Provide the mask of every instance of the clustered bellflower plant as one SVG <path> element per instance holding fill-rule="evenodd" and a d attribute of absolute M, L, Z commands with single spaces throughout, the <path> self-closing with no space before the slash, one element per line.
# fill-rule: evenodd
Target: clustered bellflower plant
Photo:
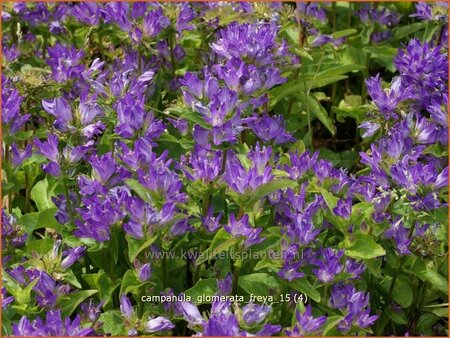
<path fill-rule="evenodd" d="M 2 334 L 8 336 L 137 336 L 141 335 L 202 336 L 448 336 L 448 12 L 447 3 L 249 2 L 2 2 Z"/>

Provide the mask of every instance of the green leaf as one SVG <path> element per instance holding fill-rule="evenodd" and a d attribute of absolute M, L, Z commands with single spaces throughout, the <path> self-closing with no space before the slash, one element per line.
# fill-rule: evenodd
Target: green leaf
<path fill-rule="evenodd" d="M 419 22 L 403 26 L 397 27 L 392 30 L 392 40 L 394 41 L 399 40 L 407 36 L 412 34 L 417 31 L 422 29 L 425 27 L 426 23 L 424 20 L 423 22 Z"/>
<path fill-rule="evenodd" d="M 400 305 L 404 308 L 410 307 L 413 301 L 414 295 L 413 289 L 410 283 L 405 277 L 399 276 L 394 284 L 394 288 L 392 294 L 393 299 Z M 380 285 L 385 290 L 383 291 L 388 292 L 390 288 L 393 277 L 387 276 L 381 281 Z"/>
<path fill-rule="evenodd" d="M 430 42 L 435 34 L 439 29 L 441 26 L 441 24 L 436 22 L 431 21 L 427 21 L 426 24 L 426 28 L 424 34 L 422 38 L 425 41 Z"/>
<path fill-rule="evenodd" d="M 313 87 L 306 87 L 312 89 L 316 88 L 318 87 L 314 87 L 314 81 L 319 81 L 323 79 L 329 78 L 337 76 L 340 76 L 347 73 L 353 72 L 357 72 L 365 69 L 365 67 L 361 65 L 357 64 L 339 64 L 335 63 L 334 65 L 323 70 L 318 73 L 314 77 L 312 81 Z"/>
<path fill-rule="evenodd" d="M 132 288 L 140 284 L 142 284 L 141 283 L 137 277 L 135 271 L 133 270 L 127 270 L 124 275 L 122 279 L 122 281 L 119 293 L 120 295 L 129 293 Z"/>
<path fill-rule="evenodd" d="M 349 28 L 351 29 L 347 29 L 339 31 L 332 33 L 332 37 L 335 39 L 337 39 L 348 36 L 352 35 L 358 32 L 358 30 L 353 28 Z"/>
<path fill-rule="evenodd" d="M 319 75 L 309 82 L 308 89 L 314 89 L 323 87 L 348 78 L 348 76 L 344 75 L 334 75 L 330 76 L 324 75 Z"/>
<path fill-rule="evenodd" d="M 406 271 L 416 276 L 422 280 L 431 284 L 431 286 L 442 292 L 446 295 L 448 295 L 448 280 L 436 271 L 426 266 L 420 259 L 416 259 L 412 266 Z"/>
<path fill-rule="evenodd" d="M 203 296 L 214 296 L 217 292 L 217 278 L 211 278 L 207 279 L 203 279 L 198 281 L 195 286 L 185 291 L 185 295 L 191 297 L 192 302 L 196 304 L 203 304 L 208 303 L 204 301 Z M 197 299 L 201 300 L 199 303 Z"/>
<path fill-rule="evenodd" d="M 357 259 L 370 259 L 386 255 L 386 252 L 382 246 L 377 243 L 371 235 L 365 234 L 354 234 L 354 240 L 350 244 L 350 245 L 346 247 L 345 254 L 346 256 Z"/>
<path fill-rule="evenodd" d="M 310 185 L 307 189 L 308 192 L 316 192 L 320 193 L 323 197 L 327 205 L 331 212 L 336 207 L 337 203 L 339 200 L 339 198 L 335 196 L 324 188 L 317 187 Z"/>
<path fill-rule="evenodd" d="M 196 261 L 197 265 L 201 264 L 209 260 L 218 254 L 222 252 L 227 250 L 236 244 L 241 239 L 233 237 L 222 228 L 215 235 L 208 249 L 201 253 L 199 255 Z"/>
<path fill-rule="evenodd" d="M 82 287 L 78 280 L 77 279 L 74 273 L 71 269 L 68 269 L 64 274 L 64 280 L 71 284 L 77 288 L 81 289 Z"/>
<path fill-rule="evenodd" d="M 92 295 L 98 292 L 97 290 L 83 290 L 75 293 L 71 293 L 60 298 L 59 297 L 58 303 L 60 307 L 62 312 L 61 313 L 63 317 L 67 317 L 70 316 L 83 301 Z"/>
<path fill-rule="evenodd" d="M 31 193 L 31 199 L 35 202 L 38 209 L 38 210 L 42 211 L 51 208 L 55 208 L 55 204 L 51 201 L 51 197 L 53 196 L 52 192 L 49 192 L 49 184 L 47 178 L 44 179 L 36 183 L 36 185 L 32 188 Z"/>
<path fill-rule="evenodd" d="M 148 281 L 146 281 L 142 282 L 137 276 L 135 271 L 133 270 L 127 270 L 124 275 L 122 279 L 121 287 L 119 293 L 120 294 L 126 294 L 130 293 L 137 294 L 137 293 L 141 287 L 148 283 Z"/>
<path fill-rule="evenodd" d="M 30 235 L 32 233 L 36 226 L 40 212 L 34 212 L 32 213 L 28 213 L 24 215 L 20 218 L 20 223 L 28 234 Z"/>
<path fill-rule="evenodd" d="M 37 283 L 39 280 L 39 278 L 37 278 L 31 282 L 23 289 L 19 288 L 15 294 L 11 294 L 15 297 L 15 299 L 18 303 L 19 304 L 29 304 L 31 300 L 31 292 L 33 288 Z"/>
<path fill-rule="evenodd" d="M 148 239 L 139 240 L 127 235 L 125 237 L 128 243 L 128 256 L 130 260 L 130 262 L 134 262 L 134 261 L 139 254 L 144 250 L 148 248 L 151 244 L 155 242 L 158 237 L 157 235 L 154 236 Z"/>
<path fill-rule="evenodd" d="M 339 332 L 334 333 L 335 332 L 333 331 L 338 331 L 336 330 L 337 326 L 341 321 L 344 318 L 341 316 L 331 316 L 327 318 L 327 321 L 323 328 L 323 332 L 322 336 L 327 336 L 330 332 L 331 331 L 335 334 L 332 335 L 335 336 L 339 335 Z"/>
<path fill-rule="evenodd" d="M 119 310 L 110 310 L 101 314 L 99 318 L 99 322 L 103 323 L 102 328 L 103 332 L 112 336 L 116 336 L 125 335 L 124 324 L 124 320 L 122 315 Z"/>
<path fill-rule="evenodd" d="M 391 72 L 395 72 L 395 67 L 393 61 L 398 52 L 398 49 L 393 47 L 387 46 L 371 46 L 367 47 L 364 47 L 363 50 L 368 53 L 374 58 L 378 60 Z"/>
<path fill-rule="evenodd" d="M 397 309 L 394 311 L 388 307 L 386 307 L 385 310 L 384 310 L 388 317 L 394 322 L 401 325 L 404 325 L 408 324 L 408 320 L 403 309 Z"/>
<path fill-rule="evenodd" d="M 281 286 L 276 278 L 265 273 L 255 273 L 248 275 L 240 276 L 238 281 L 238 285 L 248 293 L 253 294 L 257 296 L 265 296 L 272 295 L 276 294 L 276 290 Z"/>
<path fill-rule="evenodd" d="M 321 301 L 321 296 L 319 292 L 310 284 L 306 277 L 302 277 L 304 278 L 299 278 L 294 280 L 289 283 L 289 286 L 296 290 L 297 290 L 305 294 L 313 300 L 318 303 Z"/>
<path fill-rule="evenodd" d="M 81 277 L 84 279 L 91 289 L 99 290 L 98 296 L 99 300 L 105 302 L 105 307 L 111 300 L 112 293 L 119 284 L 120 280 L 115 283 L 113 283 L 109 277 L 108 277 L 104 271 L 100 271 L 98 273 L 86 274 Z"/>
<path fill-rule="evenodd" d="M 255 271 L 258 271 L 264 269 L 268 269 L 276 272 L 277 271 L 282 267 L 282 262 L 277 260 L 271 259 L 264 259 L 260 261 L 259 261 L 254 268 Z"/>
<path fill-rule="evenodd" d="M 333 122 L 326 111 L 317 99 L 310 95 L 306 97 L 306 102 L 303 102 L 303 108 L 305 111 L 309 111 L 328 129 L 332 135 L 336 135 L 336 128 Z"/>
<path fill-rule="evenodd" d="M 33 240 L 28 243 L 25 248 L 25 252 L 31 255 L 34 251 L 35 252 L 39 254 L 45 254 L 52 250 L 54 244 L 54 240 L 51 238 L 42 238 L 44 239 Z"/>
<path fill-rule="evenodd" d="M 292 180 L 284 179 L 277 179 L 279 180 L 274 180 L 260 186 L 255 190 L 254 190 L 249 198 L 245 204 L 244 208 L 252 207 L 255 203 L 259 201 L 264 197 L 280 189 L 289 188 L 293 188 L 297 186 L 297 182 Z"/>
<path fill-rule="evenodd" d="M 369 260 L 365 260 L 364 262 L 369 272 L 377 278 L 380 278 L 381 280 L 382 276 L 381 267 L 382 263 L 381 259 L 371 259 Z"/>
<path fill-rule="evenodd" d="M 148 203 L 152 204 L 153 202 L 150 192 L 147 188 L 143 187 L 136 179 L 127 178 L 129 179 L 125 179 L 125 183 L 144 201 Z"/>
<path fill-rule="evenodd" d="M 58 209 L 56 208 L 50 208 L 39 212 L 38 217 L 35 228 L 33 230 L 39 229 L 42 228 L 50 228 L 60 232 L 63 228 L 60 223 L 56 220 L 55 215 Z"/>

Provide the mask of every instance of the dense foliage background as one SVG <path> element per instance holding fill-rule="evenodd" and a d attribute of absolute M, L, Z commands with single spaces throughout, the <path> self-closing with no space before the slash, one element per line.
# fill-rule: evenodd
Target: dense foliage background
<path fill-rule="evenodd" d="M 2 116 L 2 327 L 4 335 L 231 335 L 448 335 L 448 85 L 448 21 L 446 3 L 154 3 L 95 2 L 33 3 L 3 3 Z M 179 296 L 174 302 L 142 301 L 153 295 Z M 250 296 L 274 297 L 264 304 L 261 299 L 247 303 Z M 230 297 L 210 300 L 212 295 Z"/>

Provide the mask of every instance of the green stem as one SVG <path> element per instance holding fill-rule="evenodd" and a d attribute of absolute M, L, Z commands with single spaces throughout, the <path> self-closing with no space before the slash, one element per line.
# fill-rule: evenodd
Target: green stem
<path fill-rule="evenodd" d="M 68 178 L 64 176 L 63 181 L 64 193 L 65 195 L 67 207 L 71 220 L 75 219 L 74 218 L 74 212 L 72 208 L 72 205 L 69 192 L 68 183 Z"/>
<path fill-rule="evenodd" d="M 28 214 L 31 210 L 30 197 L 30 187 L 29 176 L 27 172 L 25 172 L 25 210 Z"/>
<path fill-rule="evenodd" d="M 44 60 L 46 57 L 46 53 L 48 45 L 48 39 L 46 34 L 43 34 L 43 39 L 42 52 L 42 56 Z"/>
<path fill-rule="evenodd" d="M 298 28 L 298 32 L 299 48 L 301 49 L 303 46 L 304 37 L 303 36 L 303 29 L 301 23 L 301 14 L 299 5 L 297 2 L 296 15 Z"/>
<path fill-rule="evenodd" d="M 232 290 L 232 295 L 237 295 L 238 287 L 239 272 L 240 268 L 239 266 L 234 265 L 233 277 Z"/>
<path fill-rule="evenodd" d="M 365 53 L 366 58 L 365 67 L 363 73 L 363 78 L 361 90 L 361 102 L 362 104 L 366 103 L 367 95 L 367 87 L 365 82 L 369 75 L 370 60 L 370 56 L 369 53 Z"/>
<path fill-rule="evenodd" d="M 140 45 L 138 47 L 138 70 L 139 74 L 142 74 L 142 51 Z"/>
<path fill-rule="evenodd" d="M 167 284 L 167 261 L 166 257 L 165 252 L 163 252 L 162 265 L 162 276 L 163 288 L 165 291 Z"/>
<path fill-rule="evenodd" d="M 11 22 L 11 33 L 12 43 L 16 45 L 17 46 L 18 39 L 17 32 L 17 23 L 18 23 L 14 18 Z"/>
<path fill-rule="evenodd" d="M 397 268 L 392 280 L 391 283 L 388 293 L 387 302 L 388 304 L 385 305 L 390 306 L 390 304 L 392 300 L 392 295 L 395 285 L 397 279 L 403 265 L 405 256 L 402 256 L 397 266 Z"/>
<path fill-rule="evenodd" d="M 335 103 L 336 98 L 337 94 L 337 87 L 338 83 L 334 82 L 332 86 L 331 100 L 330 113 L 330 117 L 333 121 L 334 117 L 334 113 L 332 109 L 331 111 L 331 105 L 332 107 Z M 332 33 L 336 32 L 337 23 L 336 20 L 336 2 L 332 2 L 331 13 L 331 17 Z"/>
<path fill-rule="evenodd" d="M 331 11 L 332 24 L 332 28 L 333 34 L 336 30 L 337 23 L 336 20 L 336 2 L 332 2 Z"/>
<path fill-rule="evenodd" d="M 10 152 L 9 145 L 5 143 L 5 147 L 4 154 L 5 162 L 8 167 L 11 168 L 11 167 L 7 165 L 10 164 Z M 10 189 L 8 192 L 8 197 L 7 206 L 9 214 L 11 214 L 12 210 L 12 193 Z M 9 181 L 9 178 L 8 179 Z"/>
<path fill-rule="evenodd" d="M 212 196 L 210 192 L 210 187 L 208 187 L 208 189 L 203 198 L 202 205 L 202 213 L 203 217 L 206 217 L 208 214 L 209 209 L 211 202 Z"/>
<path fill-rule="evenodd" d="M 176 31 L 174 31 L 171 35 L 170 33 L 169 42 L 170 56 L 171 60 L 172 72 L 172 77 L 175 78 L 176 63 L 174 54 L 174 50 L 175 38 Z"/>

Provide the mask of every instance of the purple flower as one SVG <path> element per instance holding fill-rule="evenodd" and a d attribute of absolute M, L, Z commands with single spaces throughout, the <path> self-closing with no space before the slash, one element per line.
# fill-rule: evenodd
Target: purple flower
<path fill-rule="evenodd" d="M 424 2 L 419 2 L 415 4 L 416 9 L 416 13 L 409 15 L 412 17 L 416 17 L 422 20 L 429 21 L 433 20 L 438 21 L 442 20 L 444 21 L 448 20 L 446 13 L 447 13 L 448 4 L 446 2 L 430 3 L 428 4 Z"/>
<path fill-rule="evenodd" d="M 307 173 L 307 171 L 311 169 L 313 165 L 318 159 L 318 155 L 317 151 L 312 157 L 308 150 L 299 156 L 298 153 L 289 153 L 290 161 L 291 165 L 284 165 L 284 168 L 289 175 L 292 180 L 297 180 Z"/>
<path fill-rule="evenodd" d="M 312 309 L 311 305 L 308 305 L 303 313 L 297 310 L 296 315 L 297 322 L 291 330 L 286 330 L 286 334 L 289 336 L 300 336 L 317 333 L 326 321 L 328 319 L 324 316 L 322 316 L 315 318 L 312 315 Z"/>
<path fill-rule="evenodd" d="M 33 279 L 38 277 L 38 283 L 32 288 L 36 293 L 36 300 L 40 307 L 51 308 L 55 306 L 58 299 L 61 296 L 68 293 L 70 289 L 70 285 L 62 285 L 54 281 L 52 277 L 45 272 L 36 270 Z"/>
<path fill-rule="evenodd" d="M 49 160 L 54 162 L 58 162 L 60 157 L 58 149 L 58 145 L 59 141 L 58 137 L 56 135 L 50 134 L 48 137 L 46 142 L 42 142 L 36 138 L 34 142 L 36 147 L 37 147 L 41 154 L 42 154 Z"/>
<path fill-rule="evenodd" d="M 188 24 L 193 20 L 194 20 L 196 14 L 194 10 L 192 9 L 190 4 L 187 2 L 182 2 L 180 6 L 180 10 L 179 15 L 176 22 L 176 26 L 175 26 L 177 31 L 180 32 L 184 30 L 192 30 L 194 27 Z"/>
<path fill-rule="evenodd" d="M 4 310 L 8 308 L 8 304 L 9 305 L 15 301 L 13 300 L 15 300 L 13 296 L 7 296 L 7 292 L 6 288 L 2 287 L 1 302 L 2 300 L 2 309 Z"/>
<path fill-rule="evenodd" d="M 160 8 L 148 12 L 145 16 L 143 23 L 143 31 L 144 35 L 150 37 L 154 37 L 158 35 L 162 30 L 170 25 L 170 20 L 164 15 L 161 6 Z"/>
<path fill-rule="evenodd" d="M 400 77 L 394 78 L 388 91 L 383 90 L 381 86 L 381 81 L 380 76 L 379 74 L 366 80 L 366 84 L 368 92 L 374 102 L 378 108 L 381 114 L 388 118 L 398 119 L 398 116 L 394 113 L 399 103 L 411 97 L 411 92 L 409 88 L 405 88 L 403 85 L 404 80 Z"/>
<path fill-rule="evenodd" d="M 333 209 L 333 213 L 336 215 L 341 217 L 345 219 L 349 219 L 351 214 L 352 204 L 352 198 L 348 198 L 346 199 L 341 199 L 337 202 L 337 206 Z"/>
<path fill-rule="evenodd" d="M 4 44 L 3 45 L 3 54 L 2 54 L 4 58 L 7 62 L 13 62 L 18 59 L 19 55 L 17 48 L 18 47 L 14 44 L 13 44 L 9 47 L 8 45 Z"/>
<path fill-rule="evenodd" d="M 83 247 L 81 246 L 79 247 L 72 248 L 67 252 L 67 256 L 62 260 L 61 264 L 61 268 L 66 269 L 70 267 L 71 266 L 82 257 L 87 247 Z"/>
<path fill-rule="evenodd" d="M 54 116 L 56 119 L 54 123 L 55 128 L 61 131 L 67 131 L 70 123 L 72 122 L 72 115 L 71 108 L 67 100 L 63 97 L 59 97 L 52 100 L 42 100 L 42 105 L 45 111 L 50 114 Z"/>
<path fill-rule="evenodd" d="M 2 123 L 8 125 L 10 134 L 14 134 L 16 132 L 30 119 L 31 115 L 29 114 L 20 115 L 20 106 L 24 99 L 23 97 L 19 95 L 19 91 L 17 89 L 9 90 L 6 87 L 3 83 L 2 94 Z"/>
<path fill-rule="evenodd" d="M 348 292 L 347 297 L 347 309 L 348 313 L 346 317 L 339 323 L 338 327 L 341 332 L 345 334 L 351 329 L 353 323 L 362 328 L 366 328 L 371 326 L 378 319 L 378 315 L 370 316 L 370 309 L 367 307 L 369 303 L 369 296 L 361 292 L 355 292 L 355 289 L 347 289 Z"/>
<path fill-rule="evenodd" d="M 103 10 L 104 18 L 105 18 L 105 22 L 110 23 L 114 23 L 118 25 L 122 31 L 129 32 L 131 28 L 131 22 L 128 15 L 129 13 L 129 4 L 122 2 L 114 2 L 112 3 L 107 3 Z"/>
<path fill-rule="evenodd" d="M 232 289 L 232 280 L 233 278 L 231 272 L 229 272 L 225 277 L 224 279 L 218 279 L 217 283 L 218 293 L 218 294 L 223 295 L 227 295 L 231 293 Z"/>
<path fill-rule="evenodd" d="M 163 123 L 159 120 L 154 119 L 153 112 L 146 112 L 144 105 L 144 98 L 142 97 L 137 98 L 132 96 L 129 92 L 123 98 L 119 100 L 116 106 L 117 111 L 118 123 L 115 132 L 122 137 L 127 138 L 132 138 L 138 131 L 143 130 L 143 136 L 148 139 L 158 138 L 164 130 L 165 127 Z"/>
<path fill-rule="evenodd" d="M 228 224 L 224 225 L 224 229 L 234 237 L 245 237 L 246 239 L 244 243 L 247 248 L 252 245 L 257 244 L 265 240 L 263 238 L 258 237 L 262 231 L 262 228 L 253 228 L 250 226 L 248 221 L 249 219 L 247 213 L 238 220 L 236 220 L 234 213 L 230 213 L 229 220 Z"/>
<path fill-rule="evenodd" d="M 101 5 L 97 3 L 93 2 L 81 2 L 73 7 L 72 11 L 72 15 L 78 20 L 92 26 L 98 24 L 101 17 Z"/>
<path fill-rule="evenodd" d="M 2 216 L 1 220 L 2 226 L 2 245 L 5 249 L 8 242 L 11 246 L 16 247 L 22 246 L 25 242 L 28 236 L 28 234 L 23 231 L 22 227 L 18 225 L 14 216 L 12 215 L 8 215 L 4 209 L 2 209 Z"/>
<path fill-rule="evenodd" d="M 288 280 L 290 282 L 294 280 L 305 276 L 306 275 L 302 272 L 297 270 L 302 266 L 302 261 L 296 262 L 290 262 L 286 260 L 283 265 L 281 269 L 279 270 L 278 275 L 284 279 Z"/>
<path fill-rule="evenodd" d="M 135 269 L 137 270 L 137 274 L 140 281 L 143 282 L 144 282 L 150 279 L 151 275 L 151 270 L 150 263 L 142 264 L 138 261 L 136 259 L 135 264 Z"/>
<path fill-rule="evenodd" d="M 219 150 L 214 152 L 203 148 L 197 145 L 194 146 L 194 151 L 189 155 L 187 159 L 183 156 L 181 157 L 183 164 L 181 167 L 182 170 L 188 179 L 193 181 L 198 180 L 202 180 L 206 182 L 210 182 L 217 178 L 219 174 L 222 167 L 222 152 Z"/>
<path fill-rule="evenodd" d="M 65 82 L 70 79 L 75 79 L 80 77 L 82 72 L 84 71 L 85 67 L 81 62 L 84 56 L 84 52 L 81 50 L 77 50 L 74 46 L 68 47 L 58 43 L 51 47 L 48 48 L 48 53 L 49 57 L 47 61 L 48 65 L 51 67 L 53 79 L 58 82 Z"/>
<path fill-rule="evenodd" d="M 80 336 L 80 337 L 93 335 L 95 333 L 92 328 L 80 326 L 81 322 L 78 314 L 73 321 L 68 317 L 64 319 L 61 317 L 61 313 L 60 309 L 55 311 L 48 311 L 47 313 L 45 323 L 40 317 L 30 322 L 28 318 L 24 316 L 21 319 L 17 324 L 13 323 L 12 326 L 12 332 L 14 336 Z"/>
<path fill-rule="evenodd" d="M 130 216 L 130 220 L 124 224 L 124 229 L 127 234 L 137 239 L 145 238 L 146 233 L 153 234 L 156 228 L 165 224 L 172 220 L 175 213 L 175 204 L 170 202 L 164 204 L 160 212 L 150 205 L 144 202 L 139 198 L 132 197 L 126 199 L 125 204 Z"/>
<path fill-rule="evenodd" d="M 314 18 L 324 23 L 327 19 L 326 10 L 317 3 L 311 2 L 313 3 L 308 3 L 298 2 L 297 5 L 297 9 L 309 19 Z"/>
<path fill-rule="evenodd" d="M 256 333 L 255 332 L 255 336 L 271 336 L 275 334 L 279 333 L 282 327 L 279 325 L 265 324 L 261 330 Z"/>
<path fill-rule="evenodd" d="M 211 45 L 213 51 L 219 55 L 227 59 L 235 58 L 248 60 L 251 63 L 255 63 L 259 65 L 267 65 L 273 62 L 277 47 L 276 39 L 278 32 L 276 25 L 272 24 L 239 24 L 234 22 L 219 32 L 217 41 Z"/>
<path fill-rule="evenodd" d="M 230 309 L 230 302 L 215 302 L 212 304 L 211 315 L 208 321 L 204 325 L 203 336 L 240 336 L 239 324 L 237 319 Z"/>
<path fill-rule="evenodd" d="M 365 121 L 360 124 L 359 124 L 358 128 L 360 128 L 364 130 L 364 131 L 361 136 L 364 138 L 366 138 L 372 136 L 380 129 L 380 125 L 377 123 L 372 122 L 368 121 Z"/>
<path fill-rule="evenodd" d="M 149 319 L 145 326 L 144 332 L 150 333 L 169 330 L 175 327 L 175 325 L 170 322 L 171 321 L 161 316 L 159 316 L 159 317 L 151 319 Z"/>
<path fill-rule="evenodd" d="M 386 8 L 375 8 L 371 5 L 367 4 L 362 4 L 362 7 L 357 11 L 355 13 L 360 19 L 364 24 L 368 25 L 372 23 L 377 23 L 381 25 L 385 25 L 389 27 L 397 24 L 400 20 L 400 15 L 396 12 L 393 11 Z"/>
<path fill-rule="evenodd" d="M 425 107 L 429 106 L 434 99 L 442 100 L 443 94 L 447 92 L 448 70 L 448 61 L 446 55 L 440 52 L 440 47 L 433 47 L 426 42 L 422 43 L 416 39 L 412 39 L 405 50 L 400 50 L 397 56 L 394 60 L 394 64 L 400 73 L 403 80 L 412 90 L 413 94 L 420 106 Z"/>
<path fill-rule="evenodd" d="M 227 160 L 225 172 L 225 180 L 230 187 L 235 191 L 241 194 L 244 194 L 255 189 L 264 184 L 270 182 L 273 178 L 271 166 L 263 166 L 264 162 L 263 158 L 270 158 L 271 148 L 263 148 L 262 153 L 260 152 L 259 145 L 252 154 L 253 157 L 258 156 L 259 160 L 258 159 L 259 164 L 253 166 L 247 171 L 242 164 L 233 151 L 229 150 L 227 156 Z"/>
<path fill-rule="evenodd" d="M 203 325 L 205 321 L 203 317 L 201 315 L 197 307 L 191 303 L 189 302 L 182 302 L 182 301 L 176 303 L 175 308 L 177 313 L 183 316 L 190 326 Z"/>
<path fill-rule="evenodd" d="M 13 166 L 17 167 L 21 165 L 25 159 L 31 157 L 32 153 L 32 149 L 33 145 L 30 143 L 27 145 L 23 151 L 19 150 L 19 149 L 16 143 L 14 142 L 11 146 L 11 152 L 13 156 L 12 158 L 12 162 Z"/>
<path fill-rule="evenodd" d="M 321 34 L 317 36 L 316 36 L 312 42 L 311 43 L 311 47 L 318 47 L 322 46 L 326 44 L 334 41 L 334 38 L 330 35 Z"/>
<path fill-rule="evenodd" d="M 349 300 L 349 299 L 356 291 L 353 285 L 344 283 L 345 282 L 340 282 L 338 283 L 333 285 L 331 289 L 331 297 L 330 302 L 333 307 L 342 310 L 346 308 L 348 304 Z"/>
<path fill-rule="evenodd" d="M 409 230 L 403 226 L 400 218 L 399 220 L 390 225 L 392 226 L 389 229 L 385 231 L 384 236 L 387 238 L 391 238 L 395 240 L 397 247 L 398 252 L 402 255 L 410 255 L 409 246 L 413 239 L 409 237 Z"/>
<path fill-rule="evenodd" d="M 89 162 L 92 167 L 92 173 L 101 183 L 106 184 L 111 177 L 116 173 L 117 165 L 111 153 L 107 153 L 103 155 L 94 155 L 90 157 Z"/>
<path fill-rule="evenodd" d="M 135 312 L 133 306 L 132 306 L 130 301 L 126 295 L 124 294 L 122 294 L 120 298 L 120 310 L 123 316 L 128 320 L 132 321 L 135 317 Z"/>
<path fill-rule="evenodd" d="M 245 322 L 249 325 L 257 324 L 262 322 L 267 316 L 270 312 L 271 311 L 271 307 L 266 305 L 260 305 L 252 303 L 248 303 L 250 304 L 245 305 L 242 310 L 242 315 Z"/>
<path fill-rule="evenodd" d="M 101 307 L 102 309 L 104 303 L 102 302 L 101 302 L 97 305 L 95 305 L 91 299 L 89 302 L 84 302 L 80 304 L 80 308 L 82 315 L 83 318 L 84 316 L 84 321 L 82 317 L 82 322 L 91 322 L 93 323 L 97 321 L 101 313 Z"/>
<path fill-rule="evenodd" d="M 223 214 L 221 213 L 216 216 L 214 216 L 214 211 L 212 207 L 211 206 L 208 210 L 208 215 L 207 213 L 206 217 L 202 217 L 202 223 L 205 227 L 207 231 L 212 233 L 219 229 L 221 225 L 220 223 L 221 217 L 222 219 Z"/>
<path fill-rule="evenodd" d="M 249 126 L 258 137 L 263 141 L 268 142 L 273 140 L 274 144 L 282 144 L 293 140 L 293 136 L 285 131 L 285 123 L 281 115 L 270 117 L 266 114 L 260 117 L 260 118 L 249 123 Z"/>
<path fill-rule="evenodd" d="M 313 270 L 319 281 L 323 283 L 328 283 L 334 280 L 335 276 L 343 271 L 343 266 L 340 261 L 344 253 L 344 250 L 335 250 L 331 248 L 326 248 L 321 250 L 321 255 L 322 259 L 317 259 L 314 264 L 319 268 Z"/>
<path fill-rule="evenodd" d="M 351 259 L 346 259 L 345 264 L 345 273 L 352 275 L 352 279 L 356 279 L 361 277 L 360 276 L 365 270 L 365 266 L 364 262 L 359 262 L 359 264 L 356 260 L 349 258 Z"/>

